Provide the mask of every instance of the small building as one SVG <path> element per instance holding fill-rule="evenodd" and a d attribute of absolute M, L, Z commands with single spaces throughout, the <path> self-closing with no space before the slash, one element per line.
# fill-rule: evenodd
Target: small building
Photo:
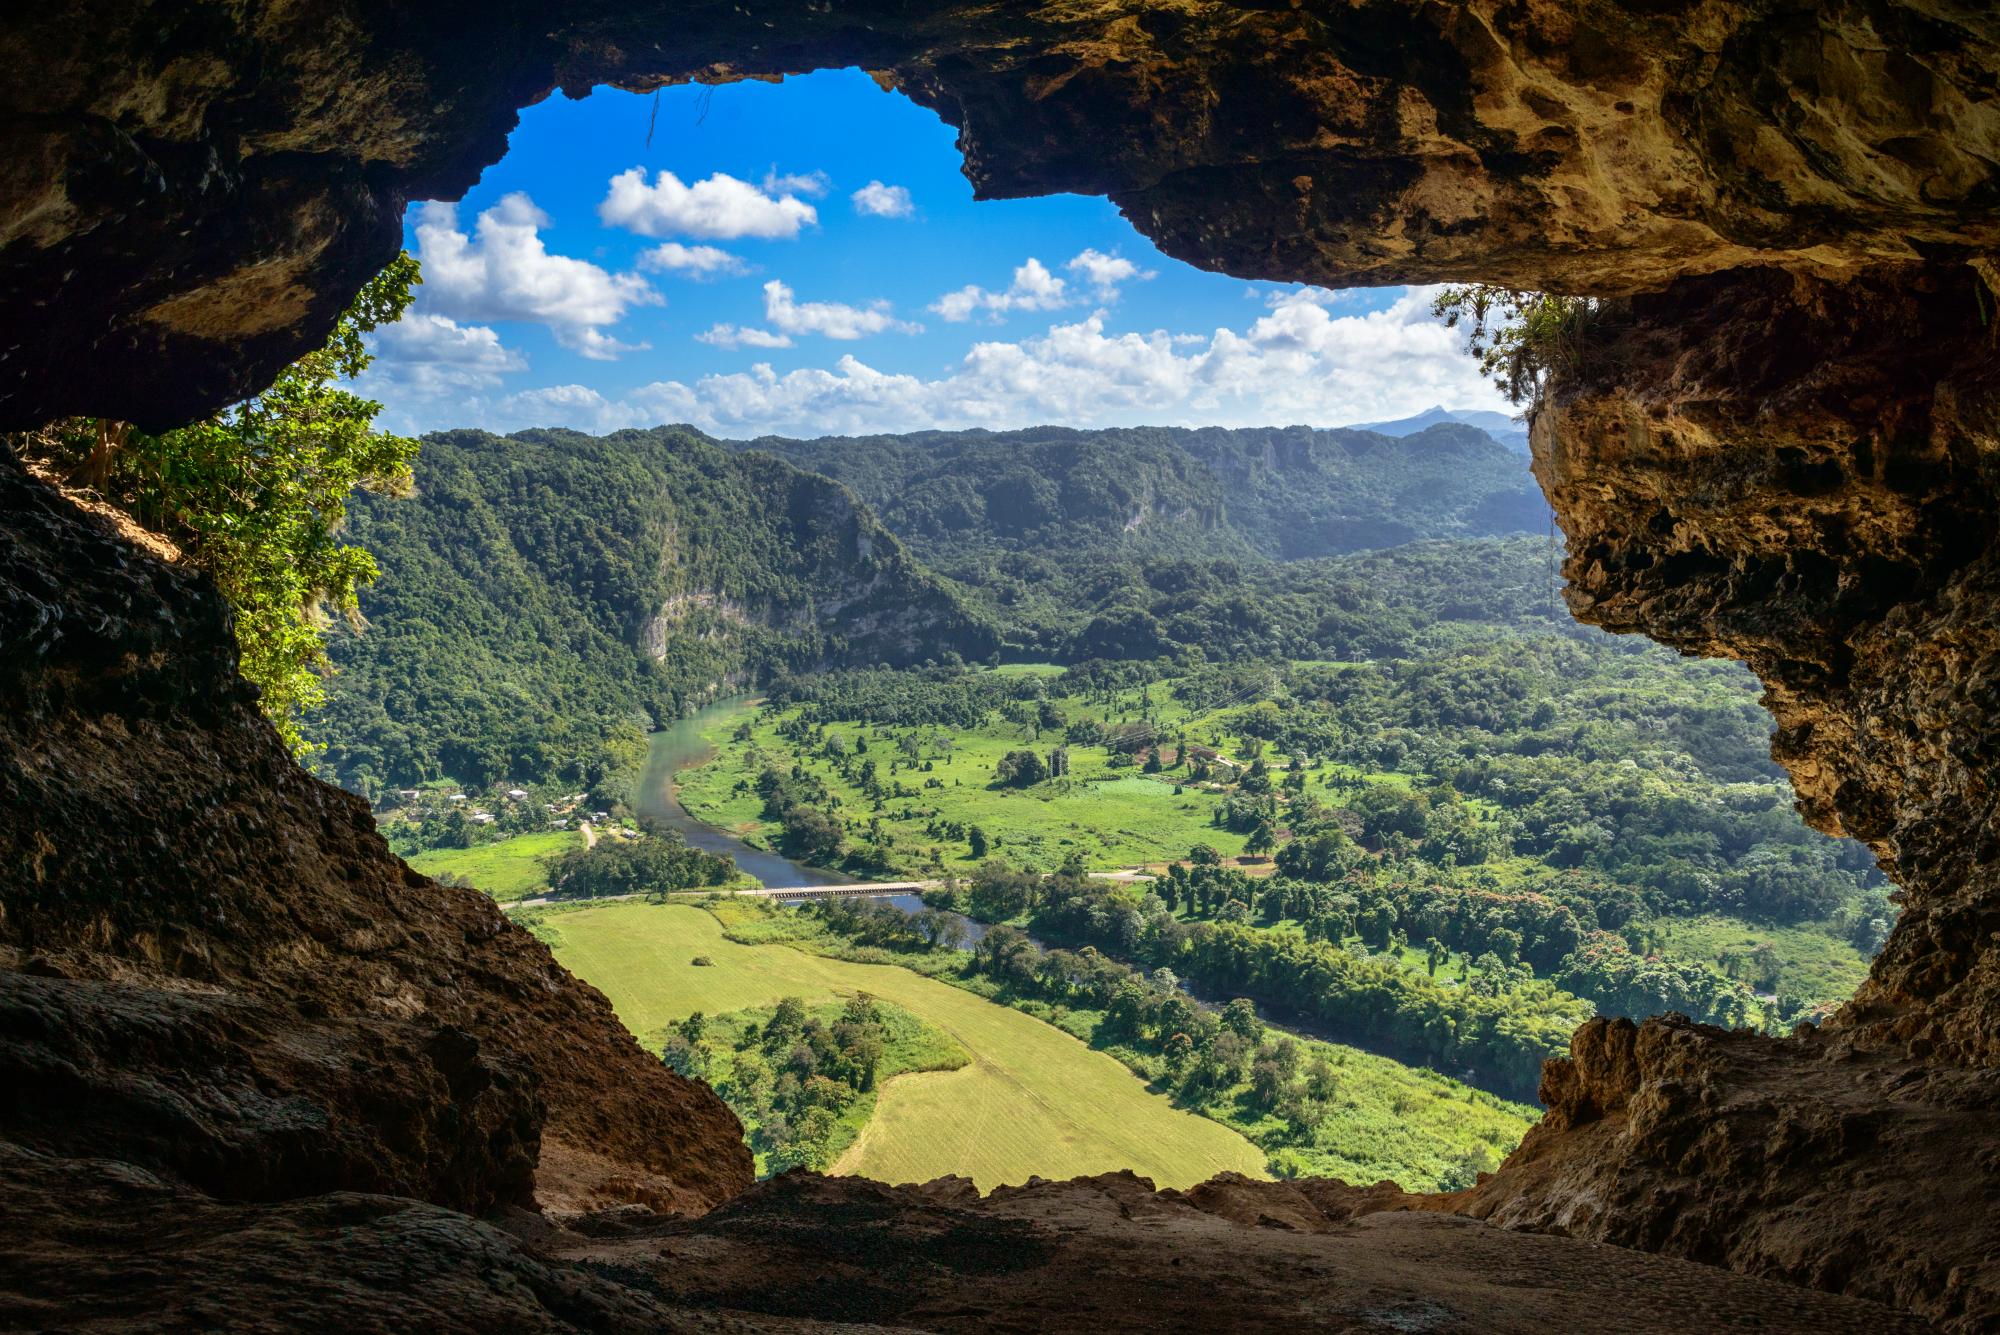
<path fill-rule="evenodd" d="M 506 796 L 511 800 L 519 801 L 527 799 L 529 795 L 526 790 L 518 788 L 513 788 L 508 790 Z"/>
<path fill-rule="evenodd" d="M 492 814 L 482 811 L 474 811 L 470 819 L 475 823 L 484 825 L 494 823 L 496 819 Z"/>
<path fill-rule="evenodd" d="M 465 802 L 468 800 L 467 795 L 461 793 L 450 795 L 448 800 L 455 803 Z"/>

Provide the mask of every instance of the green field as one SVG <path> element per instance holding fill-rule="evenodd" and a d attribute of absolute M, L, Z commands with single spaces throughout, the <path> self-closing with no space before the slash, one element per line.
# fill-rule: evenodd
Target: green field
<path fill-rule="evenodd" d="M 1081 849 L 1089 865 L 1100 870 L 1183 857 L 1193 842 L 1206 842 L 1231 858 L 1243 853 L 1245 836 L 1207 823 L 1222 797 L 1188 784 L 1178 793 L 1172 776 L 1145 776 L 1132 766 L 1113 767 L 1105 747 L 1070 747 L 1073 769 L 1068 779 L 1022 791 L 989 787 L 1002 755 L 1020 748 L 1049 749 L 1058 739 L 1033 740 L 1026 730 L 998 720 L 979 731 L 952 731 L 948 751 L 941 746 L 927 754 L 932 770 L 905 769 L 897 776 L 919 792 L 915 797 L 891 799 L 876 813 L 865 795 L 821 758 L 803 762 L 824 781 L 848 811 L 876 816 L 893 840 L 901 871 L 913 874 L 970 870 L 977 862 L 965 844 L 936 837 L 926 830 L 932 819 L 979 825 L 990 838 L 990 853 L 1027 868 L 1054 869 L 1072 849 Z M 767 847 L 777 827 L 761 818 L 762 799 L 748 788 L 769 761 L 793 764 L 793 747 L 777 733 L 777 720 L 760 716 L 747 704 L 741 713 L 717 719 L 702 731 L 717 753 L 708 764 L 680 772 L 678 794 L 691 815 Z M 878 731 L 863 724 L 836 724 L 827 730 L 849 742 Z M 754 722 L 748 742 L 731 740 L 746 715 Z M 1186 715 L 1168 707 L 1162 718 L 1180 723 Z M 880 747 L 885 774 L 895 753 Z"/>
<path fill-rule="evenodd" d="M 435 878 L 448 875 L 486 892 L 504 904 L 528 896 L 547 887 L 545 860 L 581 844 L 581 835 L 574 831 L 551 831 L 524 834 L 467 848 L 446 848 L 417 853 L 407 860 L 415 870 Z"/>
<path fill-rule="evenodd" d="M 1237 1133 L 1155 1096 L 1117 1060 L 1034 1018 L 897 966 L 847 963 L 780 945 L 745 945 L 726 939 L 716 918 L 698 907 L 623 903 L 546 914 L 537 926 L 567 967 L 605 992 L 623 1021 L 650 1047 L 657 1048 L 666 1026 L 697 1009 L 711 1014 L 768 1005 L 790 995 L 814 1004 L 864 991 L 893 1003 L 946 1032 L 972 1055 L 972 1063 L 958 1071 L 897 1077 L 881 1088 L 876 1114 L 836 1170 L 893 1182 L 920 1181 L 952 1173 L 971 1177 L 983 1190 L 1039 1176 L 1058 1179 L 1127 1167 L 1163 1186 L 1185 1187 L 1227 1169 L 1262 1177 L 1265 1155 Z M 707 956 L 712 966 L 691 967 L 695 955 Z"/>
<path fill-rule="evenodd" d="M 1659 932 L 1667 949 L 1678 956 L 1718 961 L 1729 955 L 1746 956 L 1761 943 L 1773 944 L 1781 961 L 1778 989 L 1810 998 L 1834 1000 L 1852 996 L 1868 973 L 1869 958 L 1820 924 L 1789 926 L 1753 923 L 1727 915 L 1709 914 L 1687 919 L 1655 918 L 1647 924 Z"/>

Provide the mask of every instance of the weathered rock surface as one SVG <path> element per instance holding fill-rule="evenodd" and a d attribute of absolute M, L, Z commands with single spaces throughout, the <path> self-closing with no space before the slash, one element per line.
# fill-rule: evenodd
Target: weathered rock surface
<path fill-rule="evenodd" d="M 479 893 L 437 886 L 390 855 L 362 801 L 307 776 L 287 754 L 237 675 L 225 607 L 208 583 L 135 548 L 9 462 L 0 461 L 0 864 L 0 1137 L 51 1154 L 126 1159 L 223 1198 L 265 1200 L 340 1189 L 396 1193 L 472 1211 L 533 1201 L 579 1207 L 638 1198 L 665 1208 L 705 1208 L 747 1186 L 751 1165 L 736 1119 L 708 1089 L 680 1079 L 641 1051 L 596 991 L 572 977 Z"/>
<path fill-rule="evenodd" d="M 1863 839 L 1902 888 L 1904 911 L 1859 996 L 1820 1033 L 1785 1042 L 1719 1034 L 1682 1023 L 1587 1028 L 1543 1080 L 1551 1115 L 1469 1207 L 1497 1221 L 1603 1239 L 1879 1297 L 1977 1327 L 2000 1321 L 2000 1271 L 1989 1243 L 2000 1223 L 2000 1130 L 1993 1122 L 2000 1040 L 2000 875 L 1994 868 L 1994 758 L 2000 742 L 2000 550 L 2000 362 L 1987 269 L 1954 264 L 1867 272 L 1842 283 L 1776 271 L 1695 278 L 1612 305 L 1582 331 L 1579 358 L 1534 426 L 1535 469 L 1570 539 L 1568 600 L 1581 619 L 1652 636 L 1691 653 L 1740 657 L 1759 673 L 1778 724 L 1773 753 L 1791 770 L 1805 818 L 1822 829 Z"/>
<path fill-rule="evenodd" d="M 1691 281 L 1627 303 L 1586 332 L 1584 360 L 1537 424 L 1537 471 L 1571 538 L 1568 599 L 1580 617 L 1614 629 L 1641 631 L 1692 653 L 1743 658 L 1762 677 L 1779 726 L 1774 752 L 1792 773 L 1804 815 L 1821 829 L 1866 840 L 1905 892 L 1905 909 L 1860 1001 L 1840 1023 L 1869 1026 L 1932 1053 L 1990 1065 L 2000 1058 L 2000 882 L 1995 868 L 1993 758 L 2000 735 L 2000 619 L 1993 613 L 2000 575 L 2000 338 L 1991 271 L 1958 265 L 1874 274 L 1838 285 L 1778 273 Z"/>
<path fill-rule="evenodd" d="M 1841 1034 L 1811 1033 L 1784 1043 L 1666 1017 L 1642 1025 L 1596 1020 L 1576 1033 L 1571 1061 L 1551 1064 L 1542 1090 L 1551 1110 L 1494 1177 L 1449 1203 L 1450 1208 L 1494 1223 L 1607 1242 L 1880 1300 L 1969 1330 L 2000 1325 L 2000 1282 L 1991 1251 L 2000 1231 L 2000 1150 L 1991 1113 L 2000 1097 L 2000 1070 L 1912 1061 L 1905 1053 Z"/>
<path fill-rule="evenodd" d="M 1266 1331 L 1291 1325 L 1325 1331 L 1542 1332 L 1607 1328 L 1633 1332 L 1745 1329 L 1886 1335 L 1925 1327 L 1884 1307 L 1609 1247 L 1505 1231 L 1453 1216 L 1401 1214 L 1293 1223 L 1299 1205 L 1280 1202 L 1261 1228 L 1232 1222 L 1127 1175 L 1017 1189 L 980 1202 L 967 1184 L 901 1188 L 797 1175 L 765 1184 L 701 1220 L 673 1223 L 639 1207 L 584 1218 L 562 1231 L 525 1216 L 493 1224 L 407 1199 L 345 1192 L 257 1207 L 218 1203 L 121 1164 L 53 1159 L 0 1145 L 0 1193 L 39 1225 L 0 1252 L 0 1325 L 88 1330 L 171 1328 L 283 1332 L 323 1326 L 334 1312 L 341 1330 L 526 1331 L 1106 1330 Z M 1237 1184 L 1241 1190 L 1299 1196 L 1270 1184 Z"/>
<path fill-rule="evenodd" d="M 0 1138 L 10 1141 L 9 1255 L 65 1256 L 12 1282 L 42 1324 L 305 1320 L 335 1304 L 387 1326 L 428 1283 L 491 1326 L 666 1324 L 695 1308 L 968 1326 L 1285 1324 L 1506 1329 L 1657 1325 L 1894 1329 L 1875 1309 L 1521 1229 L 1607 1240 L 1887 1300 L 1970 1330 L 1995 1324 L 1993 1071 L 2000 1066 L 2000 894 L 1994 772 L 2000 749 L 2000 554 L 1995 553 L 1995 248 L 2000 245 L 2000 11 L 1954 0 L 1541 0 L 967 4 L 481 3 L 297 0 L 163 7 L 111 0 L 87 11 L 44 5 L 0 20 L 0 113 L 0 427 L 73 411 L 163 424 L 223 404 L 320 340 L 347 297 L 393 253 L 406 200 L 457 195 L 501 152 L 516 108 L 546 93 L 862 65 L 959 125 L 970 177 L 985 195 L 1103 192 L 1171 254 L 1244 276 L 1336 283 L 1471 278 L 1613 297 L 1534 429 L 1537 471 L 1571 538 L 1572 604 L 1585 620 L 1748 661 L 1762 675 L 1808 818 L 1866 840 L 1907 891 L 1906 912 L 1862 996 L 1822 1034 L 1788 1041 L 1726 1037 L 1670 1021 L 1586 1029 L 1546 1079 L 1553 1116 L 1492 1179 L 1458 1198 L 1222 1181 L 1180 1200 L 1123 1184 L 1041 1189 L 975 1205 L 946 1192 L 788 1181 L 693 1224 L 591 1216 L 598 1238 L 536 1233 L 537 1258 L 443 1208 L 640 1200 L 696 1210 L 742 1191 L 748 1164 L 721 1105 L 640 1054 L 601 1001 L 475 896 L 437 889 L 388 858 L 360 806 L 290 766 L 234 681 L 220 610 L 188 578 L 93 529 L 9 471 L 0 477 Z M 160 1261 L 122 1309 L 111 1274 L 138 1242 Z M 1516 1230 L 1431 1216 L 1458 1209 Z"/>

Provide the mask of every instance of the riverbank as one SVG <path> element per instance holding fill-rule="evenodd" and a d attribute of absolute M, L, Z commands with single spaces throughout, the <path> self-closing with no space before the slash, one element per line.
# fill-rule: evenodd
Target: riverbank
<path fill-rule="evenodd" d="M 831 885 L 848 883 L 853 879 L 835 871 L 807 866 L 768 850 L 753 847 L 732 834 L 692 815 L 679 799 L 679 773 L 706 763 L 715 754 L 714 743 L 704 734 L 719 724 L 740 718 L 754 706 L 756 697 L 738 696 L 709 705 L 649 735 L 646 763 L 633 789 L 633 805 L 644 825 L 675 831 L 697 849 L 730 857 L 744 873 L 765 885 Z"/>

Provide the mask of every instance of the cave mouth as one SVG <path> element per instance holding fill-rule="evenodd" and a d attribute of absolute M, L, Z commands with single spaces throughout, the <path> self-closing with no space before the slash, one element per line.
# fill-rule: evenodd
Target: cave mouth
<path fill-rule="evenodd" d="M 1346 291 L 1241 282 L 1168 260 L 1098 199 L 973 201 L 947 126 L 851 69 L 786 80 L 550 99 L 527 109 L 504 155 L 459 202 L 411 204 L 404 241 L 426 270 L 411 313 L 374 336 L 377 359 L 361 383 L 396 430 L 437 433 L 451 472 L 515 473 L 531 491 L 549 479 L 502 444 L 460 457 L 472 433 L 522 431 L 517 448 L 608 473 L 603 450 L 564 432 L 635 434 L 680 420 L 725 443 L 968 427 L 1018 435 L 1021 427 L 1216 428 L 1389 419 L 1393 436 L 1291 446 L 1357 456 L 1463 448 L 1422 434 L 1439 396 L 1485 405 L 1487 429 L 1507 432 L 1506 405 L 1429 311 L 1430 290 Z M 1227 767 L 1268 751 L 1328 832 L 1356 851 L 1339 866 L 1303 856 L 1286 776 L 1262 816 L 1140 841 L 1099 839 L 1102 870 L 1186 862 L 1188 845 L 1286 827 L 1235 893 L 1167 881 L 1166 912 L 1195 927 L 1240 918 L 1483 997 L 1541 1038 L 1434 1041 L 1415 1024 L 1373 1025 L 1269 979 L 1257 995 L 1277 1029 L 1366 1058 L 1430 1069 L 1517 1108 L 1434 1170 L 1325 1156 L 1316 1131 L 1264 1158 L 1282 1176 L 1370 1173 L 1416 1187 L 1463 1187 L 1496 1165 L 1534 1115 L 1540 1067 L 1590 1015 L 1684 1014 L 1699 1022 L 1776 1034 L 1829 1015 L 1854 992 L 1893 915 L 1867 851 L 1799 823 L 1750 674 L 1580 627 L 1560 604 L 1558 537 L 1529 476 L 1524 431 L 1480 446 L 1513 478 L 1468 507 L 1430 473 L 1400 485 L 1465 512 L 1435 533 L 1329 498 L 1323 511 L 1293 507 L 1251 553 L 1275 571 L 1432 541 L 1511 538 L 1506 588 L 1439 587 L 1422 637 L 1306 629 L 1269 643 L 1197 636 L 1172 647 L 1222 663 L 1285 651 L 1291 682 L 1162 680 L 1162 693 L 1201 693 L 1198 790 L 1242 790 Z M 425 871 L 479 887 L 510 838 L 551 839 L 617 798 L 556 797 L 543 829 L 491 824 L 545 784 L 593 789 L 604 768 L 585 758 L 534 773 L 482 736 L 454 737 L 393 769 L 354 736 L 354 717 L 411 717 L 421 704 L 389 691 L 352 705 L 335 678 L 331 745 L 316 771 L 373 801 L 395 848 Z M 978 506 L 942 521 L 926 507 L 939 478 L 876 486 L 824 448 L 789 458 L 853 484 L 902 540 L 968 588 L 982 585 L 981 561 L 1028 561 L 1107 504 L 1087 477 L 1035 475 L 1033 461 L 942 480 Z M 547 931 L 561 961 L 618 999 L 640 1041 L 698 1076 L 734 1069 L 658 1023 L 717 1012 L 680 979 L 630 977 L 566 942 L 559 923 Z M 1143 596 L 1166 606 L 1220 580 L 1215 597 L 1351 597 L 1235 570 L 1239 534 L 1220 528 L 1207 540 L 1125 557 Z M 664 819 L 772 882 L 811 884 L 827 875 L 969 877 L 957 862 L 794 862 L 716 831 L 669 795 L 646 819 Z M 1144 658 L 1104 617 L 1118 598 L 1095 591 L 1086 638 L 1009 640 L 1010 661 Z M 373 637 L 396 635 L 415 572 L 390 560 L 384 587 L 362 598 Z M 1401 712 L 1348 711 L 1342 674 L 1379 676 Z M 1105 723 L 1169 731 L 1136 691 L 1104 702 Z M 1107 940 L 1030 938 L 1016 990 L 1033 990 L 1045 955 Z M 892 836 L 953 842 L 968 822 L 935 811 L 927 824 L 891 821 Z M 1176 983 L 1217 1014 L 1245 983 L 1194 975 Z M 998 546 L 973 558 L 941 541 L 940 525 L 985 526 Z M 485 828 L 431 828 L 445 780 Z M 349 682 L 379 669 L 363 636 L 335 648 Z M 759 1138 L 772 1110 L 731 1097 L 774 1164 L 794 1161 Z M 1411 571 L 1390 561 L 1354 577 L 1367 597 Z M 391 501 L 366 504 L 362 532 L 398 533 Z M 1182 1185 L 1173 1163 L 1093 1159 Z M 827 753 L 797 749 L 792 762 L 853 783 Z M 466 679 L 449 656 L 413 664 L 422 675 Z M 1060 1174 L 1037 1160 L 983 1186 Z M 1067 380 L 1059 398 L 1014 390 L 1035 377 Z M 881 718 L 837 718 L 850 746 Z M 939 912 L 910 892 L 889 900 L 916 917 Z M 1090 453 L 1095 441 L 1028 441 L 1029 446 Z M 646 640 L 656 659 L 675 655 L 669 628 Z M 1221 1105 L 1221 1094 L 1181 1089 L 1179 1103 Z M 919 745 L 890 726 L 876 745 Z M 721 587 L 669 600 L 737 598 Z M 1064 992 L 1063 1011 L 1104 1009 Z M 1516 625 L 1482 605 L 1502 596 Z M 1125 963 L 1176 974 L 1158 957 Z M 846 914 L 848 932 L 884 929 Z"/>

